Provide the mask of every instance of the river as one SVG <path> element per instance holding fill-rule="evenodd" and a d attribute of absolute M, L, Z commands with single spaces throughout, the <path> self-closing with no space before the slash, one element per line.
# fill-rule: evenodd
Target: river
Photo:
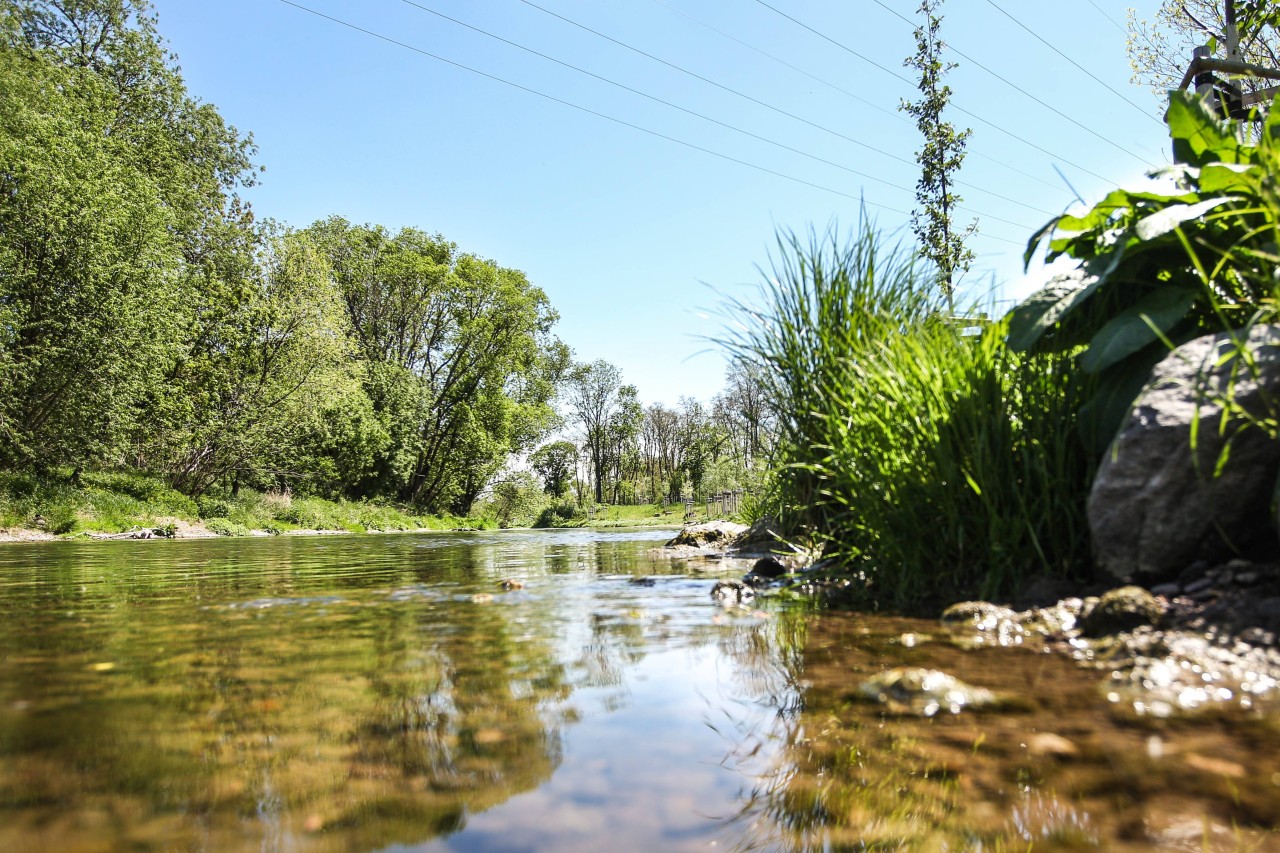
<path fill-rule="evenodd" d="M 654 553 L 670 530 L 522 532 L 0 545 L 0 851 L 226 850 L 302 851 L 953 850 L 1280 850 L 1280 723 L 1273 709 L 1150 720 L 1105 701 L 1101 675 L 1034 648 L 963 650 L 931 622 L 817 610 L 807 602 L 762 598 L 746 606 L 722 607 L 708 595 L 716 573 Z M 1001 710 L 917 718 L 858 701 L 856 685 L 886 668 L 903 665 L 937 667 L 1016 699 Z"/>

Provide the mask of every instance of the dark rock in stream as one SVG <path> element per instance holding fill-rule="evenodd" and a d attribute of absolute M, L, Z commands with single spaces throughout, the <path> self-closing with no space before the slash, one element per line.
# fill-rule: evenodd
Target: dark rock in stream
<path fill-rule="evenodd" d="M 1156 625 L 1165 611 L 1159 601 L 1148 590 L 1135 586 L 1125 586 L 1105 593 L 1095 601 L 1087 601 L 1080 620 L 1081 634 L 1090 637 L 1100 637 L 1133 630 L 1144 625 Z"/>
<path fill-rule="evenodd" d="M 711 597 L 723 604 L 735 604 L 754 599 L 756 594 L 754 589 L 743 581 L 730 579 L 718 581 L 711 590 Z"/>

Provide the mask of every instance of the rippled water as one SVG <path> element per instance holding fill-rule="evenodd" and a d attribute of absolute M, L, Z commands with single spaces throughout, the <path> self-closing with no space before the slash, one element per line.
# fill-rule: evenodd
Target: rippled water
<path fill-rule="evenodd" d="M 1097 674 L 1026 648 L 963 651 L 930 623 L 837 613 L 769 600 L 727 610 L 711 601 L 709 575 L 652 554 L 671 533 L 572 531 L 0 546 L 0 850 L 691 850 L 695 849 L 834 850 L 1273 850 L 1280 805 L 1280 723 L 1266 712 L 1158 720 L 1122 714 L 1104 699 Z M 915 719 L 856 701 L 860 680 L 897 665 L 936 667 L 1013 698 L 1001 711 Z"/>

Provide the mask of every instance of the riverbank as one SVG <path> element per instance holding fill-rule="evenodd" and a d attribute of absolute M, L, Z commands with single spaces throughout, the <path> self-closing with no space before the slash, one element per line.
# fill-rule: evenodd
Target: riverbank
<path fill-rule="evenodd" d="M 938 623 L 938 634 L 961 648 L 1025 647 L 1067 657 L 1082 667 L 1104 671 L 1105 701 L 1137 716 L 1164 718 L 1230 707 L 1247 710 L 1280 702 L 1280 565 L 1234 559 L 1216 565 L 1202 561 L 1192 564 L 1176 579 L 1150 587 L 1101 582 L 1079 583 L 1041 577 L 1027 583 L 1007 601 L 954 601 L 926 616 Z M 663 549 L 674 559 L 703 558 L 724 566 L 732 558 L 751 558 L 753 568 L 739 581 L 718 584 L 711 595 L 731 605 L 774 592 L 814 595 L 841 609 L 865 604 L 856 579 L 822 564 L 793 546 L 779 544 L 773 557 L 764 556 L 770 545 L 766 526 L 703 525 L 686 528 Z"/>

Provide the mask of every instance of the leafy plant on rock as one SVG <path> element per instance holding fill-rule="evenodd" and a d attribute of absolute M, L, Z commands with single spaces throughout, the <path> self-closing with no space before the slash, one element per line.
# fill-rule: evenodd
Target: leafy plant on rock
<path fill-rule="evenodd" d="M 1220 121 L 1197 97 L 1183 92 L 1173 93 L 1167 115 L 1176 164 L 1152 176 L 1174 178 L 1180 191 L 1168 194 L 1115 189 L 1085 214 L 1055 216 L 1032 237 L 1024 258 L 1027 263 L 1046 240 L 1046 261 L 1065 256 L 1080 261 L 1078 268 L 1055 278 L 1012 311 L 1007 342 L 1016 351 L 1036 353 L 1077 351 L 1079 369 L 1096 379 L 1095 392 L 1082 411 L 1082 424 L 1099 449 L 1107 444 L 1155 365 L 1172 347 L 1211 331 L 1239 328 L 1274 318 L 1277 313 L 1277 268 L 1280 264 L 1280 115 L 1272 111 L 1255 143 L 1241 143 L 1233 123 Z"/>

